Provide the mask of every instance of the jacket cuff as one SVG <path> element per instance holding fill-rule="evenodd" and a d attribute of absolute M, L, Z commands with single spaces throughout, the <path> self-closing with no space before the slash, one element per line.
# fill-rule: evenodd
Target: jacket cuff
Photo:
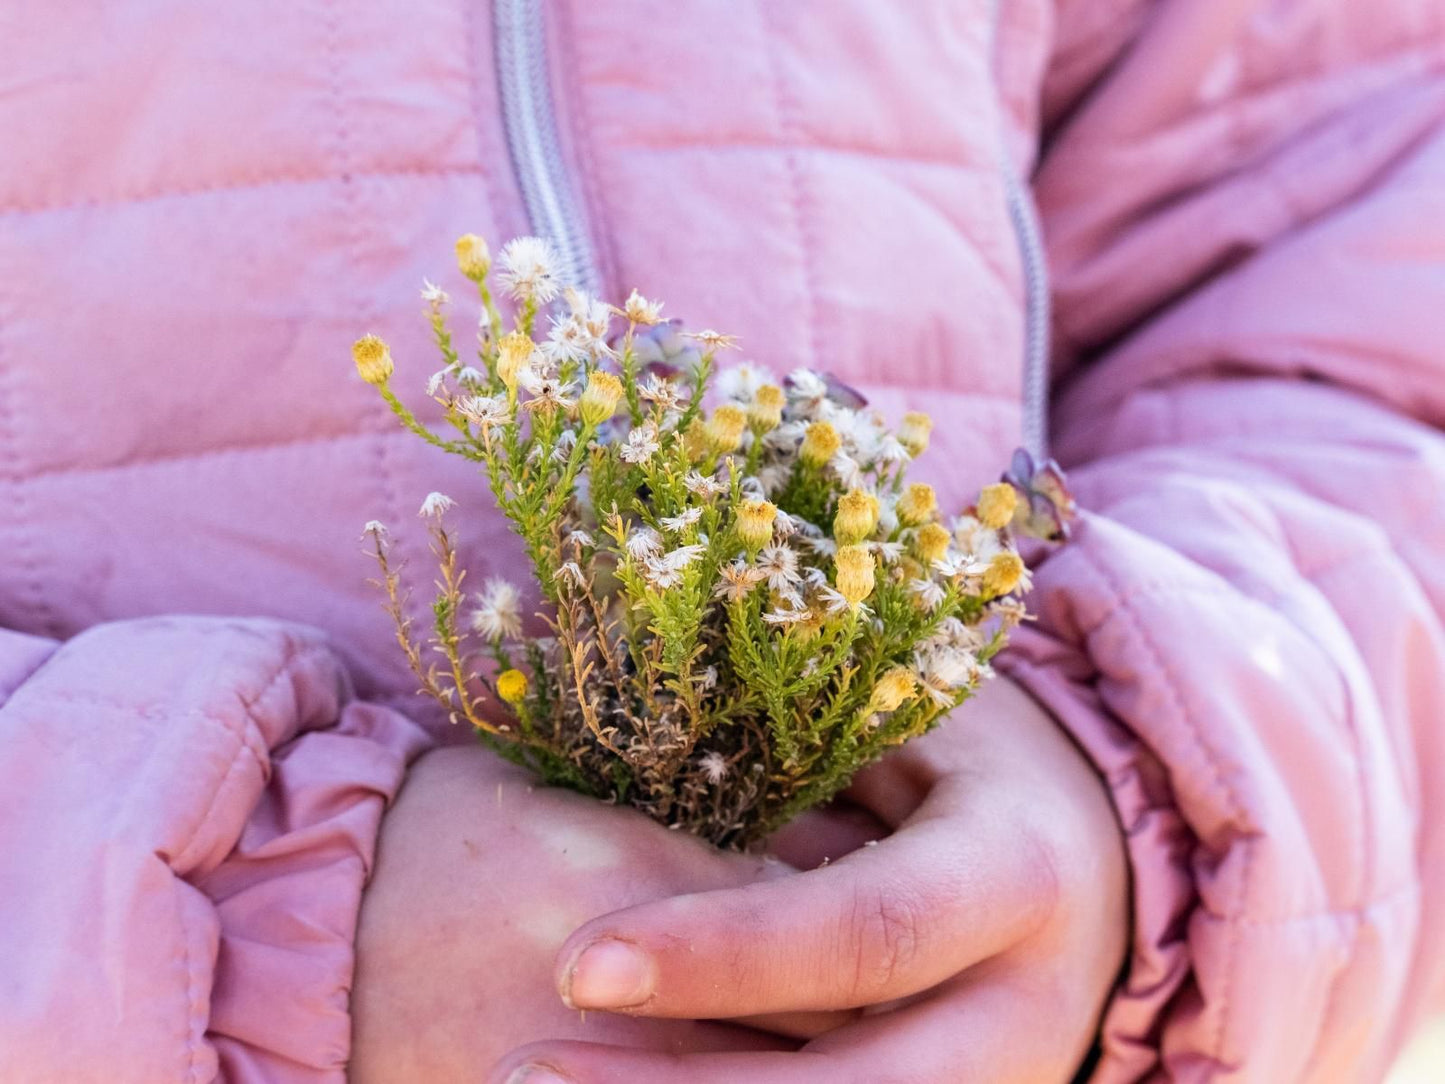
<path fill-rule="evenodd" d="M 1198 901 L 1189 867 L 1193 836 L 1171 799 L 1165 769 L 1147 748 L 1109 714 L 1092 687 L 1090 662 L 1078 651 L 1028 627 L 1016 630 L 1008 650 L 997 661 L 997 667 L 1049 709 L 1093 763 L 1109 791 L 1123 832 L 1131 871 L 1132 921 L 1129 965 L 1101 1020 L 1100 1056 L 1090 1080 L 1098 1084 L 1121 1084 L 1141 1080 L 1159 1068 L 1163 1018 L 1189 976 L 1190 964 L 1186 933 L 1188 916 Z"/>

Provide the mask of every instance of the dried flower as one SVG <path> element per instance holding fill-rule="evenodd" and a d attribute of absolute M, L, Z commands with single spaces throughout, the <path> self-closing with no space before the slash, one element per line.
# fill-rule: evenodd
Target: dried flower
<path fill-rule="evenodd" d="M 1012 521 L 1018 503 L 1015 488 L 1004 481 L 983 488 L 977 503 L 977 518 L 984 526 L 994 529 L 1000 529 Z"/>
<path fill-rule="evenodd" d="M 739 539 L 749 551 L 757 551 L 771 540 L 778 511 L 775 505 L 765 500 L 748 500 L 741 503 L 738 507 L 737 531 Z"/>
<path fill-rule="evenodd" d="M 695 469 L 688 472 L 684 478 L 684 486 L 693 494 L 705 500 L 719 496 L 727 492 L 728 486 L 712 477 L 705 476 Z"/>
<path fill-rule="evenodd" d="M 394 371 L 394 363 L 387 345 L 384 340 L 372 333 L 363 336 L 353 344 L 352 353 L 357 370 L 363 381 L 371 385 L 379 387 L 386 385 Z"/>
<path fill-rule="evenodd" d="M 799 455 L 803 462 L 815 467 L 821 466 L 829 461 L 840 448 L 842 441 L 834 425 L 827 421 L 815 421 L 808 426 L 800 449 Z"/>
<path fill-rule="evenodd" d="M 931 519 L 937 508 L 936 495 L 934 489 L 926 483 L 912 483 L 907 487 L 896 508 L 899 522 L 906 526 L 916 526 Z"/>
<path fill-rule="evenodd" d="M 526 675 L 518 669 L 507 669 L 498 675 L 496 682 L 497 695 L 508 704 L 518 704 L 524 699 L 527 693 L 529 683 Z"/>
<path fill-rule="evenodd" d="M 661 322 L 661 310 L 663 306 L 661 302 L 648 301 L 634 288 L 625 302 L 621 314 L 632 323 L 643 326 L 652 326 Z"/>
<path fill-rule="evenodd" d="M 715 786 L 721 783 L 727 775 L 729 768 L 726 758 L 720 753 L 716 751 L 710 751 L 699 758 L 699 767 L 709 783 Z"/>
<path fill-rule="evenodd" d="M 662 553 L 663 545 L 662 538 L 656 531 L 649 527 L 643 526 L 635 529 L 627 536 L 625 547 L 627 554 L 635 560 L 644 561 L 658 556 Z"/>
<path fill-rule="evenodd" d="M 910 412 L 905 414 L 897 434 L 897 440 L 913 458 L 917 458 L 927 449 L 933 425 L 932 419 L 924 412 Z"/>
<path fill-rule="evenodd" d="M 873 556 L 863 545 L 840 545 L 836 557 L 836 585 L 838 590 L 851 604 L 856 605 L 867 599 L 875 588 L 875 564 Z"/>
<path fill-rule="evenodd" d="M 433 491 L 423 501 L 418 514 L 423 517 L 438 517 L 455 506 L 455 502 L 449 497 L 442 493 Z"/>
<path fill-rule="evenodd" d="M 741 560 L 737 560 L 724 565 L 719 570 L 721 578 L 714 595 L 730 602 L 740 601 L 751 593 L 753 589 L 765 579 L 765 573 Z"/>
<path fill-rule="evenodd" d="M 853 488 L 838 500 L 838 509 L 834 519 L 834 537 L 844 545 L 860 542 L 872 534 L 878 523 L 879 502 L 876 495 Z"/>
<path fill-rule="evenodd" d="M 736 336 L 723 334 L 710 329 L 705 329 L 695 333 L 691 333 L 687 336 L 698 342 L 705 350 L 712 351 L 737 348 L 738 340 Z"/>
<path fill-rule="evenodd" d="M 595 427 L 612 417 L 623 392 L 622 382 L 615 374 L 600 370 L 594 370 L 589 376 L 587 385 L 578 403 L 579 414 L 584 424 Z"/>
<path fill-rule="evenodd" d="M 424 278 L 421 294 L 423 300 L 432 312 L 437 312 L 450 301 L 449 295 L 439 286 Z"/>
<path fill-rule="evenodd" d="M 483 281 L 490 269 L 491 263 L 490 251 L 485 240 L 476 234 L 469 233 L 459 237 L 455 244 L 455 252 L 458 266 L 462 274 L 473 282 L 479 283 Z"/>

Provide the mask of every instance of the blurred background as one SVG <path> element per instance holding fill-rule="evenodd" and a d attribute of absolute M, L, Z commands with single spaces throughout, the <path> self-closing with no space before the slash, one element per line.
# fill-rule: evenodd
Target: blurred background
<path fill-rule="evenodd" d="M 1440 1019 L 1425 1030 L 1410 1047 L 1388 1080 L 1388 1084 L 1445 1084 L 1445 1019 Z"/>

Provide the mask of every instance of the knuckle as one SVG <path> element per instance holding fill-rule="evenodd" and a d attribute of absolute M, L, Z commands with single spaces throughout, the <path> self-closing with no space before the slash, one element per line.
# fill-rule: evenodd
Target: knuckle
<path fill-rule="evenodd" d="M 894 987 L 918 957 L 923 946 L 926 904 L 915 894 L 897 886 L 884 885 L 874 888 L 861 889 L 854 895 L 848 940 L 851 944 L 856 964 L 852 981 L 851 998 L 860 1004 L 868 1003 Z"/>

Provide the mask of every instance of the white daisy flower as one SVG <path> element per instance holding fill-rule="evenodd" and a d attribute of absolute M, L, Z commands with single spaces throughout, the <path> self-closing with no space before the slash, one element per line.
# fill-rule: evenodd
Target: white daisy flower
<path fill-rule="evenodd" d="M 569 532 L 567 539 L 569 543 L 580 548 L 591 548 L 596 546 L 595 540 L 590 532 L 580 528 L 576 528 Z"/>
<path fill-rule="evenodd" d="M 931 578 L 925 579 L 915 579 L 909 582 L 908 588 L 928 609 L 935 610 L 941 605 L 945 597 L 945 590 L 943 586 Z"/>
<path fill-rule="evenodd" d="M 701 517 L 704 510 L 700 507 L 691 507 L 674 516 L 660 518 L 659 522 L 665 529 L 675 532 L 680 532 L 697 523 Z"/>
<path fill-rule="evenodd" d="M 560 259 L 551 241 L 535 237 L 521 237 L 509 242 L 503 249 L 499 258 L 499 278 L 513 298 L 524 301 L 530 300 L 545 305 L 556 297 L 560 288 L 558 279 Z"/>
<path fill-rule="evenodd" d="M 718 394 L 728 400 L 741 403 L 751 402 L 760 387 L 773 382 L 773 376 L 767 369 L 752 362 L 742 362 L 719 372 L 714 385 Z"/>
<path fill-rule="evenodd" d="M 786 626 L 805 621 L 810 620 L 812 616 L 811 612 L 805 608 L 797 608 L 789 610 L 776 609 L 762 615 L 763 620 L 769 624 L 780 626 Z"/>
<path fill-rule="evenodd" d="M 479 386 L 485 384 L 488 379 L 486 375 L 475 367 L 469 365 L 464 367 L 455 375 L 459 384 Z"/>
<path fill-rule="evenodd" d="M 769 585 L 773 590 L 781 593 L 792 589 L 793 585 L 801 583 L 801 575 L 798 570 L 798 553 L 786 544 L 774 543 L 763 548 L 758 555 L 756 566 L 765 576 Z"/>
<path fill-rule="evenodd" d="M 484 430 L 509 422 L 511 417 L 510 407 L 505 396 L 473 396 L 456 401 L 456 409 L 466 419 Z"/>
<path fill-rule="evenodd" d="M 825 613 L 830 616 L 836 616 L 846 611 L 851 607 L 847 598 L 834 588 L 826 583 L 815 587 L 814 595 L 817 601 L 824 609 Z"/>
<path fill-rule="evenodd" d="M 889 541 L 881 541 L 868 544 L 870 548 L 878 555 L 881 562 L 887 565 L 896 564 L 904 555 L 906 548 L 903 542 Z"/>
<path fill-rule="evenodd" d="M 828 391 L 826 381 L 818 374 L 806 368 L 799 368 L 792 371 L 786 379 L 785 390 L 791 399 L 807 402 L 820 402 L 826 399 Z"/>
<path fill-rule="evenodd" d="M 384 523 L 378 520 L 370 520 L 365 525 L 363 529 L 363 533 L 372 535 L 378 539 L 385 539 L 388 535 L 388 531 Z"/>
<path fill-rule="evenodd" d="M 629 556 L 638 561 L 644 561 L 658 556 L 662 553 L 663 545 L 661 536 L 652 528 L 645 526 L 641 526 L 634 529 L 627 537 L 625 544 L 625 548 Z"/>
<path fill-rule="evenodd" d="M 641 464 L 646 462 L 660 450 L 657 427 L 653 422 L 649 421 L 630 430 L 619 454 L 623 461 L 634 464 Z"/>
<path fill-rule="evenodd" d="M 430 306 L 438 308 L 449 303 L 450 297 L 441 287 L 424 278 L 421 293 L 422 299 Z"/>

